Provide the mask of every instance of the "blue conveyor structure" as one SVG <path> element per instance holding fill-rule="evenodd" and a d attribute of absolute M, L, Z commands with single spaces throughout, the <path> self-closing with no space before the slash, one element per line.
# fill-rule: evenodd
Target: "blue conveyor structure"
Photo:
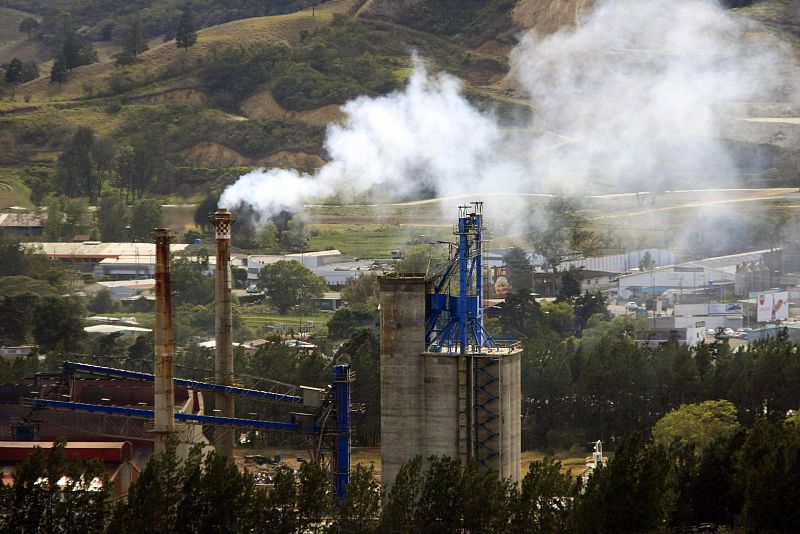
<path fill-rule="evenodd" d="M 337 499 L 343 500 L 346 493 L 346 487 L 349 482 L 350 474 L 350 455 L 351 449 L 350 414 L 349 410 L 337 410 L 335 429 L 336 433 L 335 454 L 335 480 Z M 333 395 L 335 406 L 350 406 L 350 384 L 353 379 L 353 375 L 348 364 L 340 364 L 333 367 Z"/>
<path fill-rule="evenodd" d="M 210 425 L 312 434 L 333 438 L 335 494 L 339 500 L 344 499 L 350 475 L 350 456 L 351 420 L 350 387 L 354 376 L 348 364 L 340 364 L 333 367 L 331 390 L 326 409 L 329 414 L 332 408 L 335 415 L 335 425 L 329 429 L 325 418 L 316 420 L 313 424 L 305 424 L 212 416 L 175 412 L 175 421 Z M 30 407 L 37 409 L 54 409 L 93 413 L 105 415 L 139 418 L 152 420 L 155 416 L 154 410 L 45 399 L 30 399 Z M 303 404 L 303 397 L 292 395 L 176 378 L 174 382 L 179 386 L 202 391 L 218 392 L 261 400 L 288 403 L 294 405 Z M 78 372 L 102 376 L 154 382 L 155 378 L 153 374 L 73 362 L 64 362 L 64 370 L 68 372 Z"/>
<path fill-rule="evenodd" d="M 192 389 L 245 397 L 261 400 L 265 400 L 295 404 L 303 404 L 303 397 L 279 393 L 204 382 L 179 378 L 175 378 L 174 382 L 176 386 Z M 155 378 L 153 374 L 81 363 L 66 361 L 64 365 L 64 370 L 81 372 L 94 375 L 154 382 Z"/>
<path fill-rule="evenodd" d="M 101 405 L 45 399 L 31 399 L 30 404 L 32 408 L 45 408 L 83 411 L 87 412 L 150 419 L 154 419 L 154 410 Z M 277 431 L 299 431 L 300 425 L 293 423 L 277 422 L 236 418 L 230 418 L 182 413 L 178 412 L 174 414 L 175 421 L 216 425 L 221 426 L 246 427 Z"/>

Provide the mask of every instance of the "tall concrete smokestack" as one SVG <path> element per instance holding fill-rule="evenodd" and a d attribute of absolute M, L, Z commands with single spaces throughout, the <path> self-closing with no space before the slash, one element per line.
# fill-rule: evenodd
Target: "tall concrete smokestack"
<path fill-rule="evenodd" d="M 156 245 L 156 295 L 154 341 L 155 348 L 154 361 L 155 381 L 154 385 L 155 397 L 154 401 L 155 417 L 153 430 L 154 434 L 154 451 L 156 455 L 165 452 L 167 441 L 176 431 L 174 420 L 174 385 L 173 374 L 174 346 L 169 262 L 170 258 L 170 233 L 168 229 L 159 228 L 154 230 L 152 235 Z"/>
<path fill-rule="evenodd" d="M 236 217 L 226 209 L 220 209 L 209 215 L 209 219 L 215 227 L 216 249 L 215 293 L 216 301 L 216 345 L 215 380 L 218 384 L 233 385 L 234 371 L 232 344 L 233 331 L 232 324 L 232 308 L 230 258 L 230 248 L 232 225 Z M 217 453 L 228 458 L 232 463 L 234 459 L 235 433 L 230 427 L 224 429 L 217 427 L 215 431 L 214 445 Z M 223 417 L 235 417 L 234 399 L 221 393 L 215 393 L 216 415 Z"/>

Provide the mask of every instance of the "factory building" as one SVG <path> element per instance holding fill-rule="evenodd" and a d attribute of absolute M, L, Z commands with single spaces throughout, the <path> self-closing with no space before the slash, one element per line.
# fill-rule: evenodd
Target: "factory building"
<path fill-rule="evenodd" d="M 464 463 L 472 461 L 516 483 L 520 480 L 520 350 L 512 343 L 502 343 L 487 336 L 482 325 L 483 307 L 481 265 L 481 206 L 476 202 L 471 209 L 462 206 L 457 231 L 459 246 L 443 276 L 390 275 L 380 278 L 381 358 L 380 362 L 381 402 L 382 481 L 387 488 L 392 485 L 401 466 L 415 456 L 446 455 L 459 459 Z M 459 293 L 455 294 L 444 293 L 449 273 L 458 273 Z"/>

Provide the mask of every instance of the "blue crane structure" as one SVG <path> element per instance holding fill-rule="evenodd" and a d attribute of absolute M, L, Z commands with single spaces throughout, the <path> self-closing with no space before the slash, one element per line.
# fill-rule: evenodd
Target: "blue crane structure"
<path fill-rule="evenodd" d="M 348 363 L 333 366 L 331 389 L 325 397 L 316 417 L 308 421 L 300 416 L 289 422 L 222 417 L 177 412 L 173 414 L 176 421 L 216 426 L 299 433 L 319 436 L 321 441 L 323 436 L 333 436 L 333 472 L 336 497 L 340 500 L 344 498 L 350 474 L 351 437 L 350 412 L 350 388 L 355 376 Z M 28 404 L 34 409 L 54 409 L 153 420 L 155 415 L 154 410 L 118 406 L 102 405 L 42 398 L 28 399 Z M 178 386 L 201 391 L 216 392 L 253 399 L 295 405 L 304 405 L 304 398 L 299 396 L 178 378 L 173 381 Z M 63 367 L 66 374 L 71 376 L 75 373 L 152 382 L 156 379 L 153 374 L 75 362 L 66 361 Z M 331 413 L 335 414 L 334 419 L 329 417 Z"/>
<path fill-rule="evenodd" d="M 488 335 L 483 324 L 484 311 L 482 255 L 483 241 L 482 212 L 483 202 L 473 202 L 469 205 L 459 206 L 459 218 L 453 233 L 459 240 L 454 246 L 455 252 L 441 271 L 432 275 L 430 279 L 433 283 L 433 292 L 426 295 L 426 344 L 428 351 L 465 354 L 495 348 L 510 340 L 497 340 Z M 451 295 L 451 285 L 457 272 L 458 292 Z"/>

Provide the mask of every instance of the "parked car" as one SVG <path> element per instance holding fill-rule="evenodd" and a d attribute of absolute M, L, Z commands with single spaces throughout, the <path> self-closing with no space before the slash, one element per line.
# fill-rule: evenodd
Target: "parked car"
<path fill-rule="evenodd" d="M 260 292 L 257 286 L 255 285 L 251 285 L 246 288 L 246 292 L 249 294 L 257 294 Z"/>
<path fill-rule="evenodd" d="M 625 309 L 630 311 L 634 311 L 638 309 L 638 304 L 635 302 L 629 302 L 625 304 Z"/>

